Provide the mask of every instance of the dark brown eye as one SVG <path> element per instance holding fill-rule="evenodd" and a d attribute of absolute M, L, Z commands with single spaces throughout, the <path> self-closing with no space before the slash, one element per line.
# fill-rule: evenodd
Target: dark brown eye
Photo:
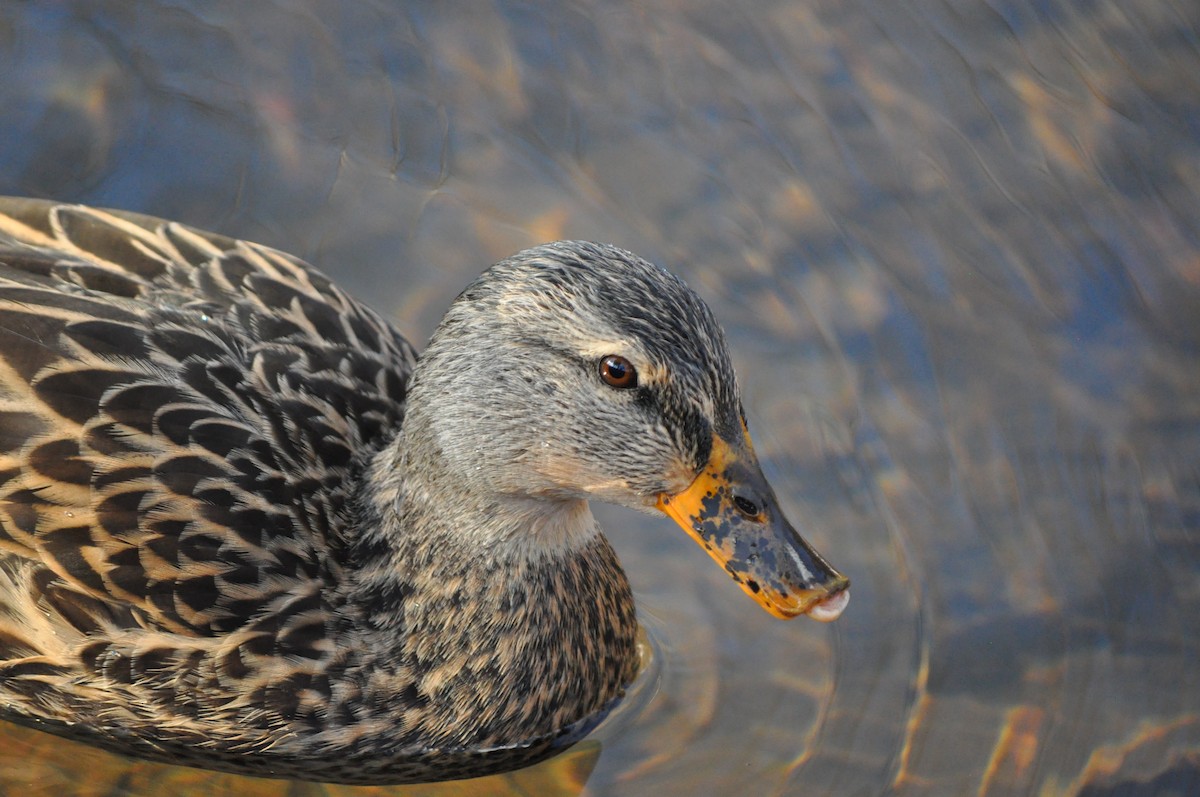
<path fill-rule="evenodd" d="M 618 355 L 609 355 L 602 359 L 600 365 L 600 375 L 604 382 L 612 387 L 620 389 L 629 389 L 637 386 L 637 375 L 636 370 L 631 362 L 625 358 Z"/>

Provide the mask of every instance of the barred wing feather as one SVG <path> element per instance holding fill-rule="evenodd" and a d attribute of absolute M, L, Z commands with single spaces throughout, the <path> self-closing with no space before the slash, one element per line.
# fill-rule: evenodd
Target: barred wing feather
<path fill-rule="evenodd" d="M 207 638 L 243 629 L 269 614 L 275 617 L 272 644 L 279 645 L 288 614 L 320 622 L 322 586 L 339 580 L 341 544 L 355 472 L 399 427 L 414 351 L 389 325 L 302 262 L 276 251 L 146 217 L 24 200 L 10 206 L 0 199 L 0 568 L 79 631 L 141 627 Z M 0 648 L 22 646 L 37 654 L 38 642 L 0 617 Z"/>

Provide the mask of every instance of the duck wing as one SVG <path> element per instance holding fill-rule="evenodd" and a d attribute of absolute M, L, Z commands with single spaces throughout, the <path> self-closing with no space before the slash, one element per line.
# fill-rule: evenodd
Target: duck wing
<path fill-rule="evenodd" d="M 24 199 L 0 199 L 0 658 L 39 654 L 37 643 L 21 633 L 14 584 L 32 592 L 23 599 L 53 612 L 79 631 L 154 630 L 210 638 L 275 617 L 285 602 L 317 602 L 340 577 L 341 555 L 357 470 L 396 432 L 403 417 L 406 385 L 416 356 L 412 348 L 383 318 L 356 302 L 305 263 L 277 251 L 144 216 Z"/>

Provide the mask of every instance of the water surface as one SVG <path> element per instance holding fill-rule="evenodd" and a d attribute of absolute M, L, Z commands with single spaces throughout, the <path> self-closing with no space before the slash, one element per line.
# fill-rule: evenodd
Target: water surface
<path fill-rule="evenodd" d="M 1200 792 L 1200 125 L 1200 6 L 1183 0 L 873 3 L 865 0 L 647 3 L 146 2 L 84 1 L 0 6 L 0 191 L 137 210 L 277 246 L 310 260 L 422 341 L 456 292 L 489 263 L 529 244 L 559 238 L 608 239 L 676 269 L 707 298 L 729 332 L 760 457 L 793 519 L 854 583 L 852 605 L 832 627 L 768 618 L 666 520 L 601 509 L 636 590 L 657 657 L 630 704 L 590 742 L 546 766 L 501 779 L 432 789 L 432 793 L 598 794 L 1143 794 Z M 410 791 L 276 783 L 139 763 L 5 725 L 0 780 L 10 794 L 390 794 Z"/>

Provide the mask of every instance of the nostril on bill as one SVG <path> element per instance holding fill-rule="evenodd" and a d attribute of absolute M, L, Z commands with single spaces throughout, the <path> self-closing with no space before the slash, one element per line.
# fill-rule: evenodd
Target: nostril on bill
<path fill-rule="evenodd" d="M 734 495 L 733 502 L 738 511 L 748 518 L 755 519 L 759 516 L 761 510 L 758 504 L 750 499 L 740 495 Z"/>

